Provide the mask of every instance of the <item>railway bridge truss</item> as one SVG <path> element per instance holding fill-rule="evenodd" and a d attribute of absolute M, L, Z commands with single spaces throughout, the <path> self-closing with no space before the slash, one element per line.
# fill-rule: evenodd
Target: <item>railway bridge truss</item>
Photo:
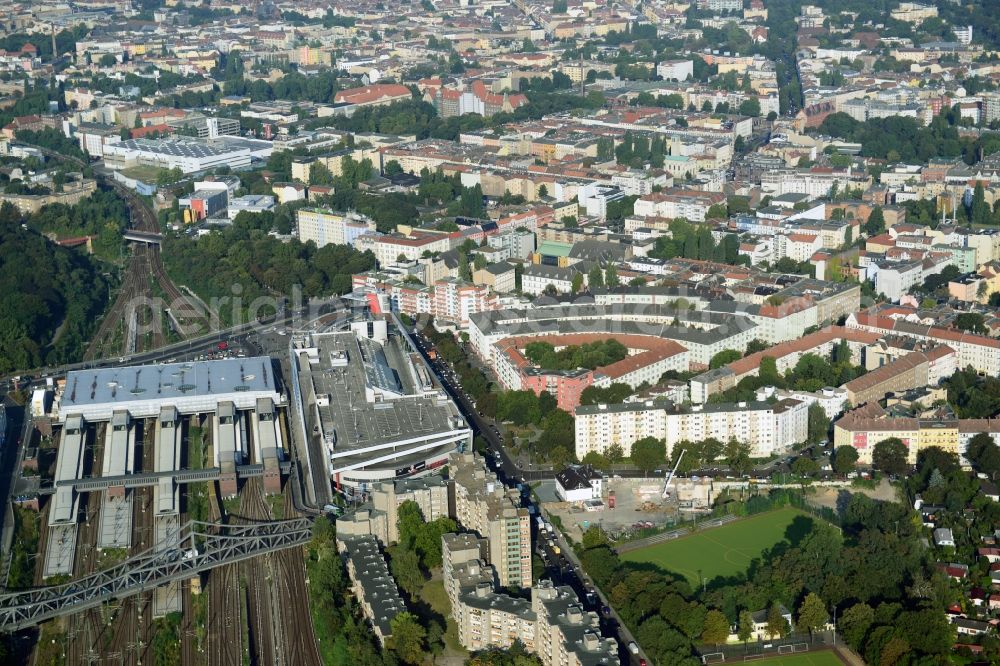
<path fill-rule="evenodd" d="M 247 559 L 266 553 L 299 546 L 309 541 L 312 535 L 312 520 L 308 518 L 234 525 L 190 521 L 178 529 L 174 547 L 167 549 L 150 549 L 103 571 L 62 584 L 0 594 L 0 631 L 14 631 L 32 626 L 52 618 L 98 606 L 106 601 L 124 598 L 172 581 L 188 579 L 214 567 Z"/>

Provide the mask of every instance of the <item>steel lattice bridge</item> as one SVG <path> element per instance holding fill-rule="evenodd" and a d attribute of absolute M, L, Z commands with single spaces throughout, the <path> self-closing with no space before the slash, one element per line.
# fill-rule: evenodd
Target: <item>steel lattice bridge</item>
<path fill-rule="evenodd" d="M 106 601 L 127 597 L 173 581 L 187 579 L 211 568 L 244 560 L 265 553 L 298 546 L 311 540 L 313 522 L 307 518 L 298 519 L 235 525 L 191 521 L 179 528 L 173 539 L 176 546 L 168 548 L 152 548 L 106 570 L 63 584 L 26 590 L 0 595 L 0 631 L 13 631 L 35 625 L 48 619 L 98 606 Z"/>

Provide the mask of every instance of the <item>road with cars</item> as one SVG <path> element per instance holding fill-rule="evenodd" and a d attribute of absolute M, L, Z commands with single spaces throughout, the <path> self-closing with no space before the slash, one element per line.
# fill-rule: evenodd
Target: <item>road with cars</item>
<path fill-rule="evenodd" d="M 455 401 L 476 435 L 486 440 L 487 448 L 486 462 L 504 484 L 521 489 L 521 503 L 533 516 L 532 529 L 535 534 L 535 553 L 541 557 L 552 580 L 573 589 L 585 610 L 598 612 L 602 632 L 605 636 L 615 638 L 619 645 L 621 663 L 636 666 L 645 666 L 646 661 L 642 656 L 631 652 L 629 646 L 635 644 L 632 636 L 619 620 L 582 568 L 568 544 L 557 531 L 539 526 L 536 517 L 541 515 L 539 507 L 533 504 L 525 482 L 552 479 L 555 472 L 548 470 L 523 470 L 517 465 L 504 448 L 504 438 L 496 424 L 479 413 L 472 402 L 462 389 L 452 369 L 440 357 L 432 358 L 428 352 L 434 346 L 425 338 L 416 332 L 414 342 L 445 388 Z M 636 470 L 635 474 L 642 477 L 643 472 Z"/>

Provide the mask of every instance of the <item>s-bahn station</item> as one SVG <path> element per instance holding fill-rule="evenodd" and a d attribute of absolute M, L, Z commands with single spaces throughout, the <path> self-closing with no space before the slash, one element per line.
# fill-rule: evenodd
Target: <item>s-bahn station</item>
<path fill-rule="evenodd" d="M 277 412 L 286 402 L 276 385 L 271 359 L 265 356 L 70 371 L 53 407 L 62 426 L 56 458 L 53 494 L 48 511 L 48 529 L 43 576 L 73 574 L 79 528 L 96 529 L 96 549 L 172 548 L 181 522 L 180 484 L 218 480 L 223 498 L 237 495 L 239 478 L 262 476 L 265 492 L 280 493 L 286 445 Z M 186 450 L 188 422 L 203 425 L 205 449 L 198 453 Z M 136 488 L 152 488 L 142 494 L 143 504 L 137 506 Z M 86 510 L 81 509 L 81 497 L 90 492 Z M 167 600 L 161 605 L 168 611 L 177 604 Z"/>

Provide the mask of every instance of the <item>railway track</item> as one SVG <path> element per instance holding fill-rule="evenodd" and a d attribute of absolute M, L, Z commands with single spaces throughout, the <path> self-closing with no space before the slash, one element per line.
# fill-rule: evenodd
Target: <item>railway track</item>
<path fill-rule="evenodd" d="M 242 566 L 244 577 L 247 583 L 247 601 L 250 643 L 252 662 L 261 665 L 281 664 L 280 653 L 275 644 L 282 627 L 275 627 L 274 601 L 271 595 L 271 581 L 273 577 L 273 567 L 270 556 L 259 556 L 246 561 Z M 256 478 L 247 479 L 240 496 L 240 513 L 244 518 L 267 520 L 271 518 L 270 509 L 263 495 L 260 480 Z"/>
<path fill-rule="evenodd" d="M 288 629 L 286 647 L 288 657 L 286 663 L 293 665 L 314 666 L 323 666 L 308 605 L 309 596 L 306 581 L 305 563 L 302 549 L 288 549 L 273 554 L 277 572 L 273 579 L 278 589 L 279 602 L 276 606 L 282 612 L 284 626 Z M 296 515 L 290 488 L 285 490 L 284 501 L 285 517 L 291 517 Z"/>
<path fill-rule="evenodd" d="M 93 360 L 101 354 L 112 357 L 127 351 L 129 306 L 136 298 L 152 296 L 149 280 L 151 274 L 167 298 L 173 313 L 184 325 L 189 335 L 180 330 L 176 332 L 184 337 L 210 331 L 210 321 L 191 300 L 181 293 L 166 274 L 162 264 L 158 246 L 136 244 L 125 269 L 122 287 L 84 354 L 84 360 Z M 113 179 L 99 176 L 97 178 L 114 189 L 125 201 L 130 213 L 130 228 L 154 234 L 160 231 L 156 215 L 136 193 Z M 138 314 L 140 323 L 152 328 L 148 340 L 136 340 L 136 351 L 147 351 L 164 346 L 167 340 L 163 330 L 163 312 L 153 312 L 144 307 L 146 311 Z M 49 158 L 70 162 L 80 167 L 88 166 L 86 161 L 38 146 L 34 146 Z M 110 334 L 121 329 L 121 336 Z"/>
<path fill-rule="evenodd" d="M 244 623 L 243 610 L 244 605 L 240 594 L 239 565 L 228 564 L 213 569 L 208 573 L 205 595 L 206 611 L 205 615 L 206 629 L 206 642 L 205 649 L 208 666 L 241 666 L 243 662 L 242 656 L 243 648 L 242 635 Z M 210 493 L 210 522 L 218 522 L 223 518 L 216 493 Z"/>
<path fill-rule="evenodd" d="M 91 609 L 83 612 L 73 614 L 67 618 L 67 643 L 66 647 L 67 663 L 91 663 L 101 655 L 105 642 L 110 639 L 109 626 L 102 621 L 100 610 Z M 83 507 L 84 519 L 79 525 L 74 569 L 75 577 L 87 576 L 97 570 L 97 544 L 100 521 L 100 496 L 90 492 L 80 500 Z M 90 446 L 90 467 L 91 471 L 101 469 L 103 461 L 103 445 L 106 426 L 102 424 L 95 429 L 95 436 Z"/>

